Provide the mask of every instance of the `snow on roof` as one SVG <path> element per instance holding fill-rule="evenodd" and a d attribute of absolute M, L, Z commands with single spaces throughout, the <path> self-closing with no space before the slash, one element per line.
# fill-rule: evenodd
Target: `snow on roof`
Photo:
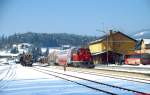
<path fill-rule="evenodd" d="M 17 47 L 17 45 L 15 44 L 13 44 L 13 47 Z"/>
<path fill-rule="evenodd" d="M 42 53 L 43 52 L 46 52 L 47 48 L 41 48 Z"/>
<path fill-rule="evenodd" d="M 27 49 L 18 49 L 19 53 L 22 54 L 23 52 L 26 53 L 30 51 Z"/>
<path fill-rule="evenodd" d="M 26 43 L 21 43 L 17 45 L 19 46 L 23 45 L 30 46 L 33 44 Z"/>
<path fill-rule="evenodd" d="M 56 51 L 60 51 L 60 49 L 52 48 L 50 50 L 49 48 L 49 53 L 51 53 L 55 51 L 58 52 Z"/>
<path fill-rule="evenodd" d="M 143 39 L 144 43 L 146 44 L 150 44 L 150 39 Z"/>
<path fill-rule="evenodd" d="M 60 51 L 60 49 L 58 48 L 49 48 L 49 53 L 51 53 L 55 51 Z M 41 48 L 41 50 L 43 53 L 46 52 L 47 48 Z"/>

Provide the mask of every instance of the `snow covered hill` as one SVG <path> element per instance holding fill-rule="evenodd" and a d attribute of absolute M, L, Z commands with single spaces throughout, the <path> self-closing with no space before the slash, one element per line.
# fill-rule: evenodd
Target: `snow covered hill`
<path fill-rule="evenodd" d="M 141 31 L 134 34 L 133 37 L 133 38 L 138 39 L 150 39 L 150 29 L 145 29 Z"/>

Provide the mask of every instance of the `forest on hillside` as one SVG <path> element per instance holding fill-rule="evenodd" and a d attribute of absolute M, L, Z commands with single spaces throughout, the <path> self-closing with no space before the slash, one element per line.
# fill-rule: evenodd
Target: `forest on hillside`
<path fill-rule="evenodd" d="M 89 42 L 94 40 L 98 38 L 97 37 L 89 36 L 85 36 L 73 34 L 61 33 L 36 33 L 29 32 L 25 33 L 16 33 L 12 35 L 8 36 L 3 36 L 5 35 L 0 36 L 0 48 L 7 48 L 5 47 L 9 48 L 10 47 L 14 44 L 23 43 L 29 43 L 39 47 L 58 47 L 62 45 L 80 46 L 83 46 L 88 44 Z"/>

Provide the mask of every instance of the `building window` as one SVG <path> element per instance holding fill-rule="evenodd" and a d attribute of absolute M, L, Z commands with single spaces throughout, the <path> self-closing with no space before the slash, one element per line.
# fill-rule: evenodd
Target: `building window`
<path fill-rule="evenodd" d="M 145 44 L 145 49 L 150 49 L 150 44 Z"/>

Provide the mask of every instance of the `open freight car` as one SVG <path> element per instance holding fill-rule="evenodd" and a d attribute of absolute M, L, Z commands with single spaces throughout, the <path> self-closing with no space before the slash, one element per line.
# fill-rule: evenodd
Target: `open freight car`
<path fill-rule="evenodd" d="M 32 55 L 29 53 L 24 54 L 26 53 L 24 53 L 20 55 L 20 61 L 21 65 L 26 66 L 30 66 L 31 67 L 33 63 L 32 59 Z"/>

